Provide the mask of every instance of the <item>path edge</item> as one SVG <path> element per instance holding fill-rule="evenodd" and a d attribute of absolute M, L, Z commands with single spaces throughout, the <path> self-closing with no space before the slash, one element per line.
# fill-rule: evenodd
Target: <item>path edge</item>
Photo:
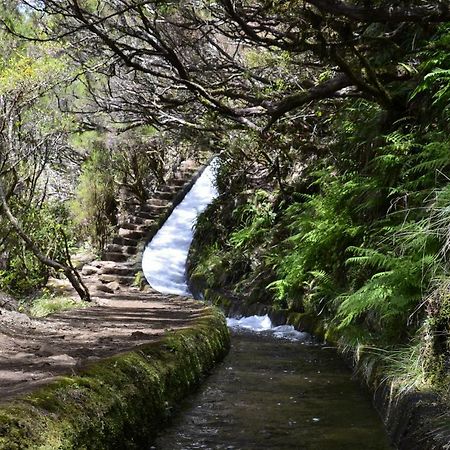
<path fill-rule="evenodd" d="M 181 400 L 195 389 L 216 363 L 223 359 L 229 349 L 230 339 L 224 315 L 213 307 L 206 307 L 194 324 L 183 330 L 167 333 L 162 340 L 137 347 L 131 351 L 108 358 L 92 365 L 76 376 L 58 377 L 54 382 L 23 397 L 0 407 L 0 450 L 34 449 L 38 450 L 63 449 L 140 449 L 149 447 L 160 429 L 165 425 Z"/>

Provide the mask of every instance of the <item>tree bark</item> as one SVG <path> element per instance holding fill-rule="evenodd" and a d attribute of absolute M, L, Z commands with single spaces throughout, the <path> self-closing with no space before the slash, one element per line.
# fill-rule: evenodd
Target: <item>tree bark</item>
<path fill-rule="evenodd" d="M 12 213 L 9 207 L 2 183 L 0 181 L 0 208 L 4 213 L 9 222 L 16 233 L 25 243 L 27 247 L 36 257 L 41 263 L 58 271 L 62 271 L 74 288 L 82 300 L 87 301 L 91 301 L 89 292 L 75 268 L 59 262 L 45 256 L 34 241 L 26 233 L 22 228 L 17 218 Z"/>
<path fill-rule="evenodd" d="M 289 112 L 311 101 L 329 98 L 336 94 L 336 92 L 346 87 L 352 86 L 354 84 L 347 75 L 342 73 L 339 73 L 333 78 L 311 88 L 310 90 L 294 94 L 287 97 L 278 103 L 267 108 L 271 117 L 264 130 L 267 131 L 276 121 Z"/>
<path fill-rule="evenodd" d="M 414 5 L 410 6 L 392 6 L 369 7 L 352 5 L 339 0 L 306 0 L 304 2 L 314 6 L 322 12 L 330 14 L 336 17 L 344 17 L 348 19 L 361 22 L 372 23 L 378 22 L 383 23 L 401 23 L 405 22 L 422 23 L 442 23 L 450 20 L 450 6 L 448 1 L 443 1 L 431 2 L 427 5 L 418 6 Z"/>

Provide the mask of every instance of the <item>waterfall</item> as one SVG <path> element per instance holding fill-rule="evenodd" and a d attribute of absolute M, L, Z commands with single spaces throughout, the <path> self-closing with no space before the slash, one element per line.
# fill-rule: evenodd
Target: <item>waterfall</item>
<path fill-rule="evenodd" d="M 198 216 L 218 194 L 215 186 L 216 158 L 206 168 L 182 201 L 175 209 L 152 240 L 147 245 L 143 253 L 142 268 L 145 278 L 153 289 L 162 293 L 191 296 L 187 283 L 186 274 L 186 262 L 190 246 L 193 239 L 193 226 Z"/>
<path fill-rule="evenodd" d="M 146 247 L 143 254 L 142 266 L 144 275 L 152 288 L 162 293 L 191 296 L 187 283 L 186 270 L 186 262 L 189 250 L 193 237 L 193 227 L 198 216 L 218 194 L 215 185 L 216 159 L 206 168 L 182 201 L 175 209 L 152 240 Z M 273 327 L 269 316 L 252 316 L 252 317 L 236 319 L 232 318 L 227 319 L 228 327 L 238 330 L 247 330 L 255 332 L 270 332 L 274 337 L 293 340 L 306 340 L 309 335 L 297 331 L 291 326 Z"/>

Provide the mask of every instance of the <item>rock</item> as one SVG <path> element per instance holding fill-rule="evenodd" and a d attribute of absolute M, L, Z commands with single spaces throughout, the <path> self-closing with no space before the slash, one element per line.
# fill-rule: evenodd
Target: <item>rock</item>
<path fill-rule="evenodd" d="M 113 294 L 114 292 L 108 285 L 104 284 L 98 284 L 96 287 L 98 291 L 104 292 L 106 293 Z"/>
<path fill-rule="evenodd" d="M 111 294 L 121 289 L 119 283 L 115 281 L 105 284 L 101 284 L 97 285 L 97 289 L 100 291 Z"/>
<path fill-rule="evenodd" d="M 121 287 L 120 284 L 116 281 L 114 281 L 107 284 L 107 285 L 113 292 L 118 291 L 122 288 Z"/>
<path fill-rule="evenodd" d="M 88 250 L 81 250 L 71 257 L 72 263 L 76 269 L 81 269 L 84 265 L 88 264 L 93 261 L 96 257 L 96 256 L 92 251 Z"/>
<path fill-rule="evenodd" d="M 89 265 L 85 265 L 84 267 L 83 265 L 82 272 L 81 270 L 82 275 L 87 276 L 92 275 L 98 273 L 99 269 L 93 266 Z"/>
<path fill-rule="evenodd" d="M 133 267 L 129 266 L 125 266 L 121 264 L 111 264 L 107 266 L 105 265 L 101 272 L 103 274 L 110 274 L 122 276 L 134 276 L 136 269 Z M 113 280 L 109 280 L 107 281 L 111 281 Z"/>
<path fill-rule="evenodd" d="M 10 311 L 17 311 L 18 307 L 18 302 L 11 296 L 5 293 L 0 291 L 0 308 Z"/>
<path fill-rule="evenodd" d="M 117 281 L 117 279 L 115 275 L 111 274 L 100 274 L 98 278 L 102 283 L 110 283 L 116 281 Z"/>
<path fill-rule="evenodd" d="M 73 291 L 73 287 L 67 279 L 59 279 L 51 277 L 50 277 L 46 285 L 47 288 L 56 293 L 61 294 Z"/>

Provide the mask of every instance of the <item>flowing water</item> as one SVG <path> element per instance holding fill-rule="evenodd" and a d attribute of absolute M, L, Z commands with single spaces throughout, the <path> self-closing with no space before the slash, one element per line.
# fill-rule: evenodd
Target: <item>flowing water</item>
<path fill-rule="evenodd" d="M 232 347 L 230 353 L 203 384 L 200 389 L 181 404 L 171 426 L 163 432 L 151 449 L 163 450 L 220 449 L 258 450 L 263 449 L 286 450 L 290 449 L 319 450 L 386 450 L 390 447 L 380 419 L 372 407 L 369 394 L 355 381 L 351 379 L 351 373 L 334 349 L 316 342 L 310 335 L 296 331 L 290 326 L 273 327 L 268 316 L 253 316 L 240 319 L 227 319 L 232 335 Z M 213 186 L 214 168 L 208 167 L 182 202 L 174 211 L 144 252 L 143 259 L 143 271 L 150 285 L 160 292 L 190 295 L 186 282 L 185 267 L 187 254 L 192 238 L 192 226 L 196 217 L 217 194 Z"/>
<path fill-rule="evenodd" d="M 196 393 L 183 402 L 170 427 L 163 432 L 152 448 L 159 450 L 217 449 L 259 450 L 263 449 L 284 450 L 300 449 L 309 450 L 386 450 L 390 448 L 380 419 L 371 405 L 369 394 L 351 379 L 351 373 L 333 348 L 314 343 L 308 335 L 292 336 L 293 330 L 286 330 L 291 337 L 285 340 L 283 330 L 256 333 L 249 330 L 235 330 L 232 336 L 232 347 L 230 353 Z"/>
<path fill-rule="evenodd" d="M 185 269 L 187 256 L 193 237 L 192 229 L 197 217 L 218 194 L 214 184 L 215 160 L 206 168 L 182 201 L 174 210 L 170 216 L 145 249 L 143 254 L 142 267 L 144 275 L 149 284 L 156 290 L 162 293 L 184 295 L 191 295 L 187 285 Z"/>

